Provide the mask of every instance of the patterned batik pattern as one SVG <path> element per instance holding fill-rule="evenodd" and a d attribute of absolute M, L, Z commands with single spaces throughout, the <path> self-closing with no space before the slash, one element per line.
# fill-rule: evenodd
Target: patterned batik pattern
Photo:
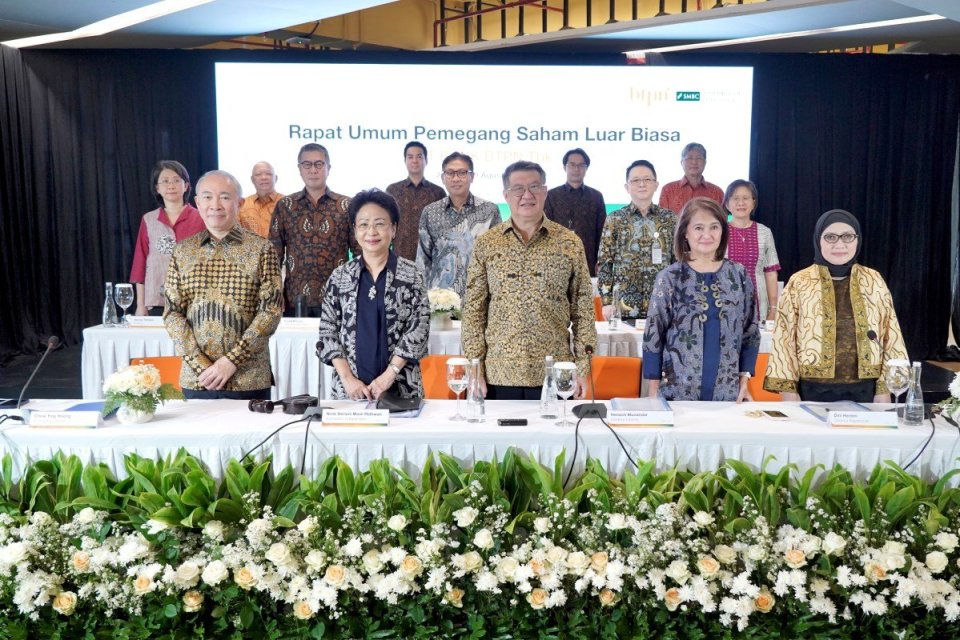
<path fill-rule="evenodd" d="M 414 261 L 416 260 L 419 241 L 419 229 L 421 217 L 424 208 L 428 205 L 444 198 L 446 194 L 443 188 L 425 179 L 416 186 L 409 178 L 389 185 L 385 190 L 397 200 L 400 211 L 400 218 L 396 234 L 393 241 L 394 251 L 397 255 Z"/>
<path fill-rule="evenodd" d="M 387 341 L 390 357 L 399 356 L 408 361 L 397 377 L 398 393 L 403 397 L 423 397 L 423 389 L 419 360 L 427 355 L 429 344 L 430 310 L 423 279 L 414 262 L 398 257 L 395 272 L 388 270 L 385 285 L 385 306 Z M 320 359 L 331 366 L 334 359 L 343 358 L 348 362 L 352 372 L 356 375 L 357 292 L 363 267 L 361 259 L 355 259 L 336 269 L 328 280 L 323 299 L 319 329 Z M 339 375 L 334 372 L 331 396 L 337 399 L 346 399 L 347 395 Z"/>

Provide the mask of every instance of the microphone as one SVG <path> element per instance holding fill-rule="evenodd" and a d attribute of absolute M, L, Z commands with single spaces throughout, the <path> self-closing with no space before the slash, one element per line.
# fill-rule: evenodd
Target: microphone
<path fill-rule="evenodd" d="M 23 402 L 23 397 L 25 392 L 33 380 L 49 353 L 60 345 L 60 339 L 56 336 L 50 336 L 47 340 L 47 346 L 46 350 L 22 388 L 17 401 L 16 409 L 20 409 Z"/>
<path fill-rule="evenodd" d="M 877 333 L 873 329 L 867 330 L 867 334 L 868 339 L 875 343 L 879 347 L 881 351 L 881 359 L 882 361 L 885 351 L 885 349 L 882 343 L 879 341 Z"/>
<path fill-rule="evenodd" d="M 605 419 L 607 414 L 606 406 L 602 403 L 594 402 L 580 404 L 572 408 L 572 413 L 580 419 L 591 418 Z M 592 367 L 592 358 L 594 351 L 594 347 L 588 345 L 584 349 L 588 356 L 588 373 L 591 395 L 594 400 L 596 400 L 596 395 L 594 385 Z"/>

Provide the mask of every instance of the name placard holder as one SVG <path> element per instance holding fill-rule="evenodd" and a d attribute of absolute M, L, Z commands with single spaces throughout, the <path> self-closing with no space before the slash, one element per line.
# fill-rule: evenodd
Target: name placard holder
<path fill-rule="evenodd" d="M 319 330 L 320 318 L 298 317 L 291 317 L 289 318 L 282 318 L 279 325 L 278 330 Z"/>
<path fill-rule="evenodd" d="M 163 318 L 158 316 L 141 316 L 127 315 L 126 319 L 128 327 L 147 328 L 164 328 Z"/>
<path fill-rule="evenodd" d="M 633 427 L 653 427 L 674 426 L 674 411 L 668 411 L 618 410 L 612 408 L 608 413 L 607 420 L 608 424 L 612 426 Z"/>
<path fill-rule="evenodd" d="M 29 426 L 36 428 L 97 428 L 103 426 L 103 420 L 100 411 L 46 411 L 32 410 L 29 415 Z"/>
<path fill-rule="evenodd" d="M 322 422 L 323 426 L 389 426 L 390 414 L 389 410 L 369 409 L 341 409 L 325 408 L 322 417 Z"/>
<path fill-rule="evenodd" d="M 860 428 L 893 429 L 898 428 L 898 420 L 896 412 L 872 411 L 829 411 L 827 420 L 831 427 L 842 428 Z"/>

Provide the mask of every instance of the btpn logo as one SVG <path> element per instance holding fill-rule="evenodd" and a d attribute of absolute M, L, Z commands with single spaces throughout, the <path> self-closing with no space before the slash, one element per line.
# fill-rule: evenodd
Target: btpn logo
<path fill-rule="evenodd" d="M 700 101 L 701 97 L 701 93 L 698 91 L 676 91 L 676 101 Z"/>

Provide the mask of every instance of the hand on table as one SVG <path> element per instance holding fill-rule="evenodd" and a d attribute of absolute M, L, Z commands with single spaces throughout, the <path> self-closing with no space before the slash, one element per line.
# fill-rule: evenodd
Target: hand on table
<path fill-rule="evenodd" d="M 380 395 L 389 390 L 395 383 L 397 376 L 392 369 L 388 367 L 383 373 L 372 381 L 368 388 L 373 399 L 379 399 Z"/>
<path fill-rule="evenodd" d="M 354 400 L 359 400 L 363 399 L 372 400 L 373 396 L 370 388 L 354 376 L 342 377 L 342 382 L 345 391 L 349 399 Z"/>

